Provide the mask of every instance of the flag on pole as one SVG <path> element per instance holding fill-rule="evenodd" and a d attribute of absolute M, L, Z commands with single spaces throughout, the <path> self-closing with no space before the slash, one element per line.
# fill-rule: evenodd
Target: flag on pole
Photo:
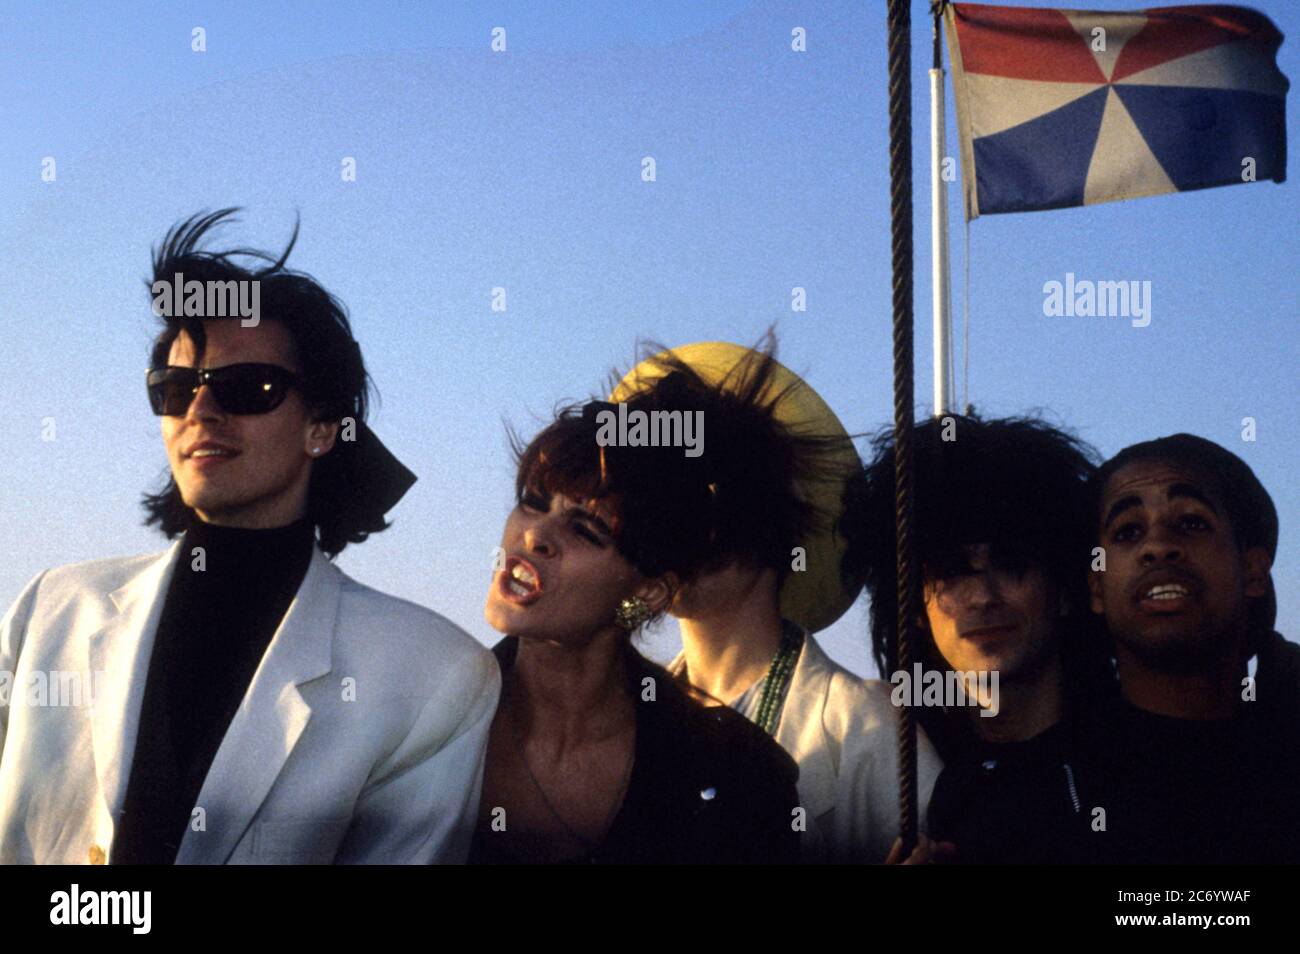
<path fill-rule="evenodd" d="M 1283 36 L 1266 16 L 1247 8 L 1219 5 L 1175 6 L 1132 12 L 1102 12 L 957 3 L 946 8 L 945 23 L 956 100 L 967 216 L 1068 207 L 1265 179 L 1285 180 L 1285 96 L 1290 84 L 1275 63 Z"/>

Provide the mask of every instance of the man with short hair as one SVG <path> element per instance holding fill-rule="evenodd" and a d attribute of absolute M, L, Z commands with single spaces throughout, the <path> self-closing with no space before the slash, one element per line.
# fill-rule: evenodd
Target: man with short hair
<path fill-rule="evenodd" d="M 154 298 L 163 319 L 147 379 L 149 400 L 160 420 L 171 476 L 162 492 L 145 497 L 148 520 L 176 542 L 160 555 L 98 561 L 51 569 L 34 578 L 0 622 L 0 673 L 12 674 L 11 693 L 0 701 L 0 863 L 206 863 L 459 862 L 467 855 L 477 805 L 486 741 L 499 690 L 499 672 L 490 654 L 461 630 L 433 612 L 365 587 L 340 572 L 328 558 L 388 526 L 384 516 L 415 480 L 365 425 L 367 374 L 343 307 L 311 278 L 283 267 L 293 243 L 277 258 L 252 251 L 203 251 L 200 241 L 234 209 L 189 219 L 170 232 L 154 258 L 154 292 L 175 280 L 178 294 Z M 70 674 L 95 689 L 85 704 L 52 704 L 32 690 L 56 674 Z M 208 314 L 210 283 L 236 283 L 240 300 L 258 303 L 261 314 Z M 235 256 L 264 260 L 265 268 L 245 268 Z"/>
<path fill-rule="evenodd" d="M 1165 863 L 1300 862 L 1300 828 L 1294 817 L 1300 786 L 1296 765 L 1300 744 L 1300 648 L 1273 631 L 1276 602 L 1270 573 L 1278 541 L 1278 512 L 1249 465 L 1216 443 L 1188 434 L 1177 434 L 1127 447 L 1099 469 L 1092 481 L 1098 540 L 1106 559 L 1089 576 L 1093 612 L 1103 616 L 1113 639 L 1122 698 L 1096 727 L 1108 745 L 1114 780 L 1107 813 L 1111 860 Z M 1250 658 L 1257 659 L 1254 677 L 1247 675 Z"/>

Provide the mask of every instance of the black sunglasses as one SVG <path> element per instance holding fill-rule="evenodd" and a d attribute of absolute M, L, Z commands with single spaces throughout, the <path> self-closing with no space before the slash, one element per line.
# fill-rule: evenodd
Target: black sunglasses
<path fill-rule="evenodd" d="M 298 376 L 281 366 L 258 363 L 239 363 L 211 369 L 171 366 L 150 369 L 147 374 L 147 386 L 151 407 L 155 415 L 185 416 L 199 388 L 205 385 L 209 387 L 217 403 L 225 413 L 239 415 L 262 414 L 275 410 L 284 400 L 290 388 L 301 386 Z"/>

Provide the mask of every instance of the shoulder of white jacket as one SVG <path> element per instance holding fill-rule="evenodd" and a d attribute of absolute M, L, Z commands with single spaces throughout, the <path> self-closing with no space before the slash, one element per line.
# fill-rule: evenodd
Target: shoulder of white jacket
<path fill-rule="evenodd" d="M 831 703 L 851 711 L 866 721 L 874 722 L 893 719 L 894 707 L 891 698 L 892 685 L 878 679 L 864 679 L 843 668 L 832 676 L 829 698 Z"/>
<path fill-rule="evenodd" d="M 105 558 L 51 567 L 39 575 L 40 582 L 38 598 L 43 599 L 95 595 L 105 598 L 137 576 L 152 564 L 168 556 L 171 548 L 149 554 L 123 557 Z"/>
<path fill-rule="evenodd" d="M 891 759 L 897 742 L 898 708 L 892 700 L 894 685 L 883 680 L 861 678 L 842 668 L 832 679 L 826 712 L 828 720 L 838 720 L 847 747 L 855 746 L 872 751 L 888 750 Z M 923 789 L 922 794 L 927 801 L 942 763 L 921 725 L 917 723 L 919 771 Z"/>
<path fill-rule="evenodd" d="M 886 725 L 892 733 L 893 708 L 890 684 L 878 679 L 867 679 L 857 675 L 827 656 L 818 643 L 809 636 L 809 648 L 812 653 L 812 668 L 825 674 L 827 681 L 824 721 L 828 730 L 838 736 L 851 737 L 864 730 Z"/>
<path fill-rule="evenodd" d="M 823 709 L 823 726 L 828 735 L 843 740 L 844 752 L 842 758 L 866 757 L 881 753 L 892 759 L 896 744 L 897 708 L 892 701 L 893 685 L 885 680 L 860 677 L 831 659 L 813 642 L 817 657 L 814 664 L 829 674 L 825 705 Z M 927 802 L 942 763 L 922 727 L 918 724 L 918 758 L 923 800 Z"/>
<path fill-rule="evenodd" d="M 486 647 L 455 623 L 433 610 L 409 600 L 385 593 L 358 581 L 339 570 L 341 586 L 340 616 L 346 625 L 340 627 L 340 633 L 353 632 L 370 641 L 380 632 L 386 640 L 404 642 L 414 651 L 434 652 L 442 665 L 490 661 L 493 657 Z"/>

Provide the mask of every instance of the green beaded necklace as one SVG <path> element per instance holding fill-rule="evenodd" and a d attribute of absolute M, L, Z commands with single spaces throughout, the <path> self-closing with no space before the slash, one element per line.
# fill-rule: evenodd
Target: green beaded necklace
<path fill-rule="evenodd" d="M 768 736 L 773 736 L 804 640 L 802 630 L 787 621 L 783 621 L 783 631 L 780 645 L 765 677 L 762 694 L 754 721 Z"/>

